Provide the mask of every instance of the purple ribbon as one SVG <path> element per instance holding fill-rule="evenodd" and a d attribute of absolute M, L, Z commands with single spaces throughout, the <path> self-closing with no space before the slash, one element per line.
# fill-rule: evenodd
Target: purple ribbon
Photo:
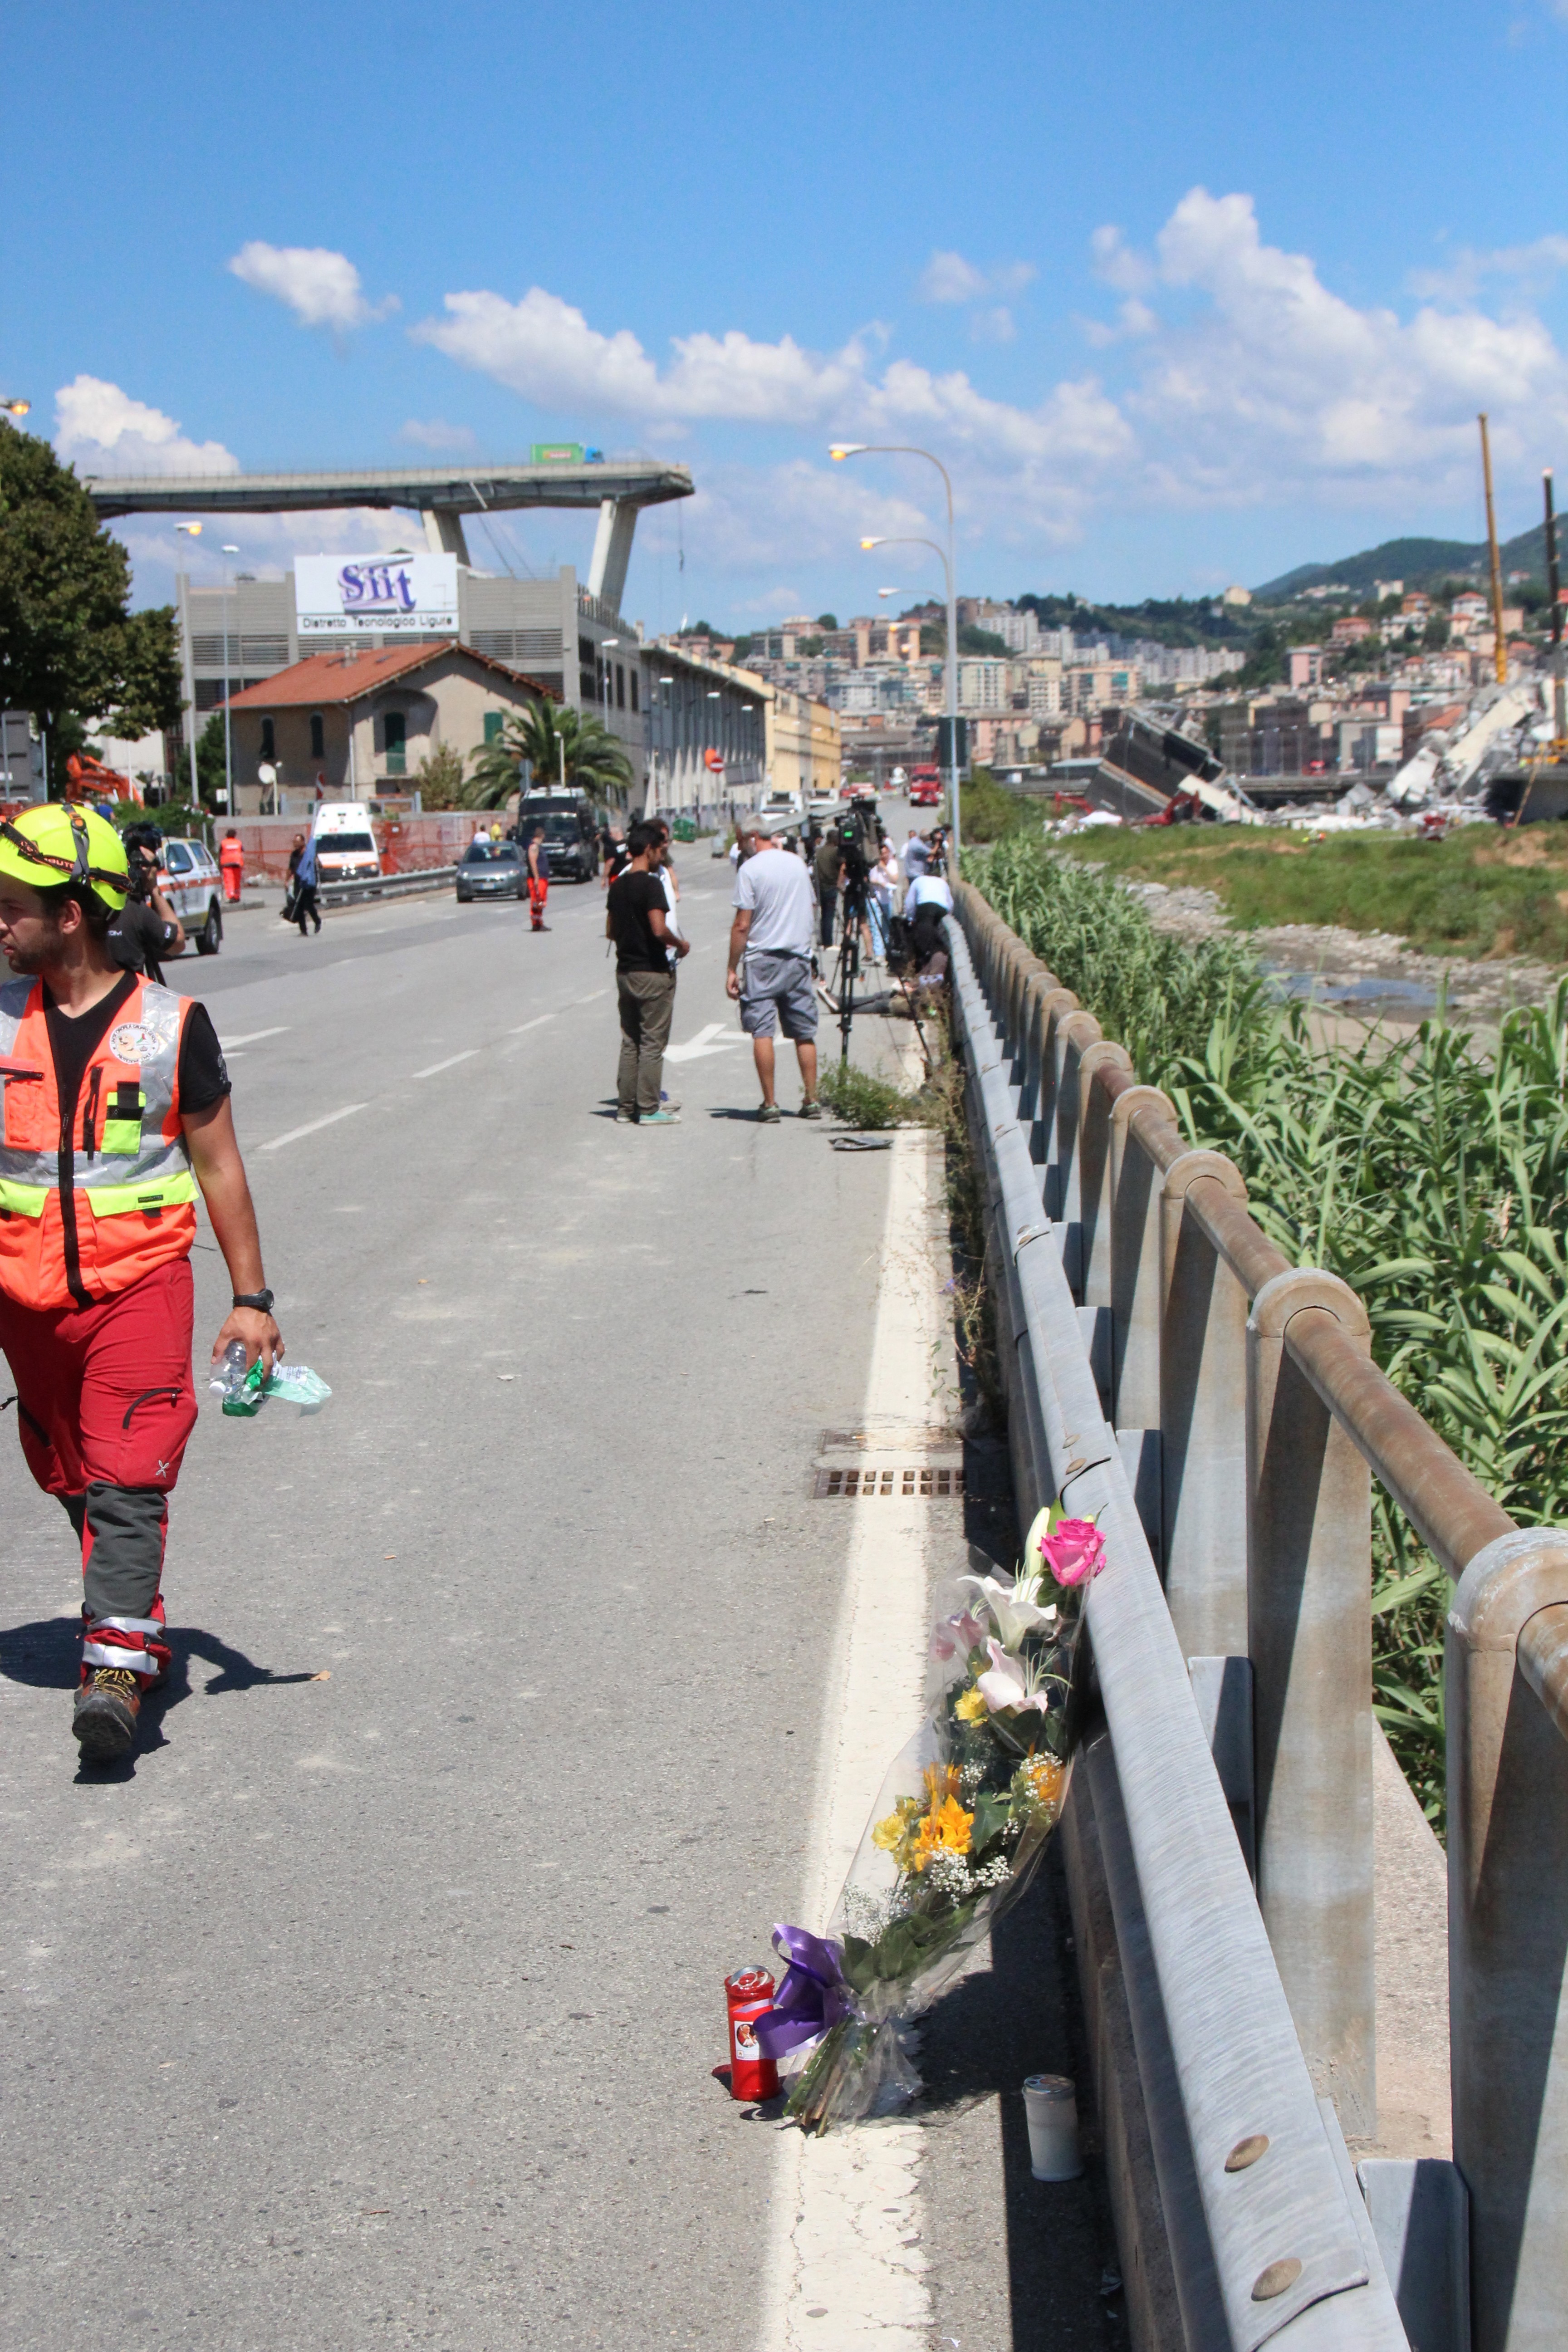
<path fill-rule="evenodd" d="M 815 2040 L 853 2011 L 853 2000 L 843 1977 L 841 1947 L 834 1940 L 818 1938 L 799 1927 L 779 1923 L 772 1932 L 773 1948 L 788 1963 L 773 2007 L 754 2021 L 753 2029 L 763 2056 L 774 2060 L 805 2042 Z"/>

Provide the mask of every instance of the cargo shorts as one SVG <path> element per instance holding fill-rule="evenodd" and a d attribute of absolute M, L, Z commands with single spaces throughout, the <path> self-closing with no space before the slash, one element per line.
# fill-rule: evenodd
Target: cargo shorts
<path fill-rule="evenodd" d="M 809 956 L 746 950 L 742 962 L 740 1008 L 742 1029 L 748 1036 L 773 1038 L 781 1025 L 784 1038 L 795 1043 L 814 1041 L 817 1027 L 817 1006 Z"/>

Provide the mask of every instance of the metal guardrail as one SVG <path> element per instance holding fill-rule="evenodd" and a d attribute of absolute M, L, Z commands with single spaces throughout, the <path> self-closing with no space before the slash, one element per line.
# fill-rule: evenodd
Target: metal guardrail
<path fill-rule="evenodd" d="M 324 906 L 344 906 L 373 898 L 413 895 L 420 891 L 443 887 L 455 882 L 458 868 L 454 865 L 363 880 L 321 884 L 317 897 Z"/>
<path fill-rule="evenodd" d="M 1563 2345 L 1568 2298 L 1568 1530 L 1521 1530 L 1374 1365 L 1362 1303 L 1335 1276 L 1293 1266 L 1248 1214 L 1242 1175 L 1224 1155 L 1190 1147 L 1169 1103 L 966 883 L 950 934 L 974 1126 L 984 1139 L 995 1264 L 1011 1318 L 1014 1467 L 1028 1507 L 1064 1489 L 1079 1509 L 1102 1505 L 1110 1567 L 1090 1593 L 1088 1622 L 1110 1735 L 1086 1756 L 1128 1986 L 1149 2126 L 1188 2343 L 1262 2342 L 1245 2269 L 1270 2235 L 1212 2164 L 1226 2128 L 1268 2133 L 1279 2219 L 1316 2233 L 1289 2305 L 1291 2342 L 1309 2341 L 1308 2284 L 1322 2279 L 1313 2344 L 1395 2344 L 1375 2263 L 1363 2288 L 1330 2284 L 1350 2248 L 1301 2105 L 1302 2074 L 1354 2137 L 1375 2128 L 1370 1574 L 1370 1476 L 1376 1476 L 1447 1570 L 1458 1579 L 1447 1645 L 1450 2024 L 1455 2162 L 1362 2167 L 1385 2242 L 1402 2247 L 1398 2297 L 1422 2352 L 1542 2352 Z M 1279 2097 L 1290 2137 L 1243 2121 L 1247 2105 Z M 1202 2303 L 1210 2263 L 1226 2317 Z M 1242 1857 L 1256 1852 L 1256 1904 Z"/>
<path fill-rule="evenodd" d="M 983 1143 L 994 1246 L 1011 1320 L 1014 1451 L 1025 1515 L 1058 1494 L 1079 1515 L 1096 1515 L 1106 1541 L 1107 1569 L 1089 1591 L 1087 1621 L 1110 1737 L 1088 1757 L 1120 1946 L 1148 1952 L 1148 2000 L 1131 2021 L 1185 2342 L 1247 2352 L 1279 2336 L 1297 2344 L 1394 2352 L 1408 2346 L 1364 2211 L 1359 2212 L 1338 2127 L 1319 2105 L 1206 1738 L 1117 1434 L 1108 1426 L 1068 1276 L 1069 1225 L 1046 1199 L 1030 1147 L 1032 1102 L 1021 1107 L 963 936 L 949 923 L 955 995 L 965 1045 L 973 1125 Z"/>

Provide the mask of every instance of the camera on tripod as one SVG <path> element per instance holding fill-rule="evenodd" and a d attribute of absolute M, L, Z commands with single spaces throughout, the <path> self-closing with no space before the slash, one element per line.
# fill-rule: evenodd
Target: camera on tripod
<path fill-rule="evenodd" d="M 836 822 L 834 832 L 844 868 L 844 881 L 847 895 L 858 912 L 864 913 L 870 870 L 879 856 L 884 830 L 880 823 L 874 794 L 858 795 Z"/>

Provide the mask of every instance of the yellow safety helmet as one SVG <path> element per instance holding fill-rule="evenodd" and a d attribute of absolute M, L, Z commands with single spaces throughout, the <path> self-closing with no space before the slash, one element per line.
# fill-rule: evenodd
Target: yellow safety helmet
<path fill-rule="evenodd" d="M 89 885 L 112 913 L 122 908 L 129 895 L 128 862 L 123 843 L 116 828 L 96 812 L 53 802 L 25 808 L 12 820 L 0 820 L 0 876 L 18 879 L 41 891 L 76 879 Z"/>

